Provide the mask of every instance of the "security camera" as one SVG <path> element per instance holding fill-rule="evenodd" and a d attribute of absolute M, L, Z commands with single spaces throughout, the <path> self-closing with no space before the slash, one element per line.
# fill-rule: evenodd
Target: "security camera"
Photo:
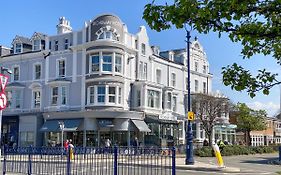
<path fill-rule="evenodd" d="M 1 73 L 6 72 L 9 74 L 12 74 L 12 70 L 10 70 L 10 69 L 5 67 L 1 67 Z"/>

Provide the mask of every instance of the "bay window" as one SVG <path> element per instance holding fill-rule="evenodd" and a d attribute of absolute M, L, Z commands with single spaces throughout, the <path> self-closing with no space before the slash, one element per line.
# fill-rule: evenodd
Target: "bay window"
<path fill-rule="evenodd" d="M 160 93 L 159 91 L 149 90 L 148 91 L 148 107 L 155 108 L 159 108 L 160 106 Z"/>
<path fill-rule="evenodd" d="M 113 86 L 105 85 L 101 86 L 99 85 L 97 86 L 91 86 L 87 88 L 87 104 L 90 105 L 111 104 L 109 105 L 116 104 L 121 104 L 122 96 L 122 88 L 118 86 Z"/>
<path fill-rule="evenodd" d="M 103 63 L 102 70 L 105 71 L 112 71 L 112 53 L 104 53 L 102 59 L 103 57 Z"/>
<path fill-rule="evenodd" d="M 172 94 L 171 93 L 167 93 L 167 108 L 165 109 L 171 109 L 172 105 L 171 106 L 172 100 Z"/>
<path fill-rule="evenodd" d="M 115 88 L 116 87 L 109 87 L 109 103 L 115 103 L 115 98 L 116 94 L 114 93 L 116 93 Z"/>
<path fill-rule="evenodd" d="M 91 71 L 94 72 L 98 72 L 99 70 L 99 66 L 100 60 L 99 59 L 99 55 L 93 55 L 91 58 L 92 63 L 92 67 Z"/>
<path fill-rule="evenodd" d="M 55 87 L 52 87 L 51 92 L 51 105 L 55 106 L 58 105 L 66 105 L 67 103 L 67 90 L 66 86 L 59 86 Z"/>
<path fill-rule="evenodd" d="M 120 54 L 116 54 L 115 57 L 115 72 L 117 72 L 121 73 L 122 69 L 122 55 Z"/>
<path fill-rule="evenodd" d="M 97 98 L 97 102 L 100 103 L 104 103 L 105 101 L 105 86 L 100 86 L 98 87 Z"/>
<path fill-rule="evenodd" d="M 89 73 L 94 73 L 107 72 L 111 72 L 122 73 L 122 55 L 118 53 L 110 52 L 100 52 L 98 53 L 94 53 L 94 54 L 90 56 L 89 65 L 90 63 L 89 69 Z"/>

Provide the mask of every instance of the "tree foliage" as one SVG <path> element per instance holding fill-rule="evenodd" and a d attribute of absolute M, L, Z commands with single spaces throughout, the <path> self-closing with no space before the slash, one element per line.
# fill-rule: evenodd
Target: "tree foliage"
<path fill-rule="evenodd" d="M 256 54 L 272 55 L 278 65 L 281 65 L 281 15 L 280 11 L 281 7 L 281 0 L 176 0 L 171 4 L 157 4 L 153 1 L 145 6 L 143 17 L 151 28 L 157 31 L 168 29 L 174 24 L 177 28 L 183 28 L 185 24 L 189 25 L 200 33 L 208 33 L 211 31 L 218 32 L 220 38 L 221 33 L 227 33 L 232 42 L 239 42 L 244 46 L 241 52 L 244 58 L 249 58 Z M 252 98 L 255 96 L 256 92 L 261 91 L 265 94 L 269 93 L 270 88 L 281 82 L 277 80 L 277 74 L 269 72 L 264 69 L 259 70 L 257 75 L 253 75 L 247 70 L 236 64 L 223 67 L 223 78 L 224 84 L 238 91 L 246 90 Z"/>
<path fill-rule="evenodd" d="M 229 103 L 227 98 L 225 97 L 218 97 L 206 94 L 198 93 L 199 94 L 194 94 L 192 97 L 192 109 L 195 113 L 196 114 L 196 118 L 201 124 L 207 136 L 208 136 L 209 144 L 210 146 L 212 143 L 212 139 L 213 129 L 216 124 L 224 121 L 224 116 L 226 116 L 229 111 L 228 109 L 229 107 Z"/>
<path fill-rule="evenodd" d="M 237 107 L 237 111 L 236 115 L 237 119 L 237 129 L 243 132 L 245 137 L 245 142 L 249 145 L 251 145 L 250 132 L 253 131 L 258 131 L 266 129 L 266 123 L 265 118 L 267 115 L 265 111 L 263 110 L 254 110 L 248 107 L 246 104 L 242 103 L 238 103 L 236 107 Z"/>

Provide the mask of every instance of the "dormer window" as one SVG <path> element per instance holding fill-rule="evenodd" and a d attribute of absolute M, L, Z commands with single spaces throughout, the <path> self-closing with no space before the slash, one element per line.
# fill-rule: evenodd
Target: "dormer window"
<path fill-rule="evenodd" d="M 41 41 L 39 40 L 34 40 L 33 43 L 33 50 L 35 51 L 40 50 L 41 46 L 39 45 L 41 45 Z"/>
<path fill-rule="evenodd" d="M 15 49 L 14 53 L 17 54 L 18 53 L 22 53 L 22 44 L 20 43 L 16 43 L 15 45 Z"/>
<path fill-rule="evenodd" d="M 100 29 L 96 32 L 97 38 L 97 39 L 101 40 L 99 39 L 105 39 L 119 41 L 120 36 L 116 31 L 116 29 L 115 29 L 110 26 L 105 26 L 107 27 L 104 27 Z"/>

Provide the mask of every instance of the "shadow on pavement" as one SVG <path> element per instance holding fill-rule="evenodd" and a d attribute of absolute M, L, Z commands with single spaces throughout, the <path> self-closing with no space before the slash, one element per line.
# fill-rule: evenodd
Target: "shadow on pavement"
<path fill-rule="evenodd" d="M 279 159 L 277 158 L 271 158 L 273 157 L 269 158 L 261 157 L 257 157 L 258 160 L 244 160 L 240 162 L 243 163 L 250 163 L 254 164 L 252 163 L 257 164 L 271 164 L 271 162 L 273 162 Z"/>

